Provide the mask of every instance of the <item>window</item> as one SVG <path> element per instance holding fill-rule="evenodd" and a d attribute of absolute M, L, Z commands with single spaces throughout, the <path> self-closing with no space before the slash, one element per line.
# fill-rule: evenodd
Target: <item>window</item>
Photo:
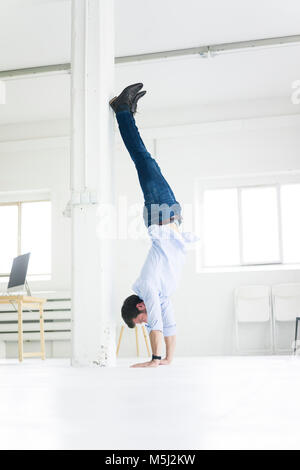
<path fill-rule="evenodd" d="M 256 264 L 280 263 L 279 236 L 278 215 L 277 192 L 277 187 L 255 187 L 253 188 L 243 188 L 239 189 L 240 199 L 241 237 L 242 247 L 242 258 L 243 264 L 251 265 Z"/>
<path fill-rule="evenodd" d="M 283 253 L 284 263 L 300 263 L 300 217 L 299 213 L 300 199 L 300 184 L 291 184 L 282 186 L 281 191 L 281 200 L 282 222 Z"/>
<path fill-rule="evenodd" d="M 29 264 L 28 274 L 33 275 L 42 275 L 51 273 L 51 201 L 28 201 L 0 204 L 1 229 L 0 234 L 0 274 L 6 274 L 10 272 L 13 258 L 24 253 L 31 252 L 31 256 Z"/>
<path fill-rule="evenodd" d="M 233 189 L 226 189 L 222 190 L 217 190 L 205 191 L 204 196 L 204 241 L 205 251 L 205 266 L 228 265 L 235 265 L 239 263 L 239 239 L 238 232 L 239 228 L 238 221 L 238 203 L 236 191 Z"/>
<path fill-rule="evenodd" d="M 243 186 L 202 189 L 202 231 L 203 239 L 201 267 L 225 267 L 282 264 L 295 264 L 300 263 L 300 217 L 299 213 L 300 197 L 300 183 L 282 184 L 275 183 L 256 186 L 247 185 Z"/>

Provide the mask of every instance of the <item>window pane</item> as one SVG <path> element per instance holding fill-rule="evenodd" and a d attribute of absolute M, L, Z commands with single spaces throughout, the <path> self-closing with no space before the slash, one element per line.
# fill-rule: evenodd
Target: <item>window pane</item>
<path fill-rule="evenodd" d="M 283 258 L 285 263 L 291 263 L 300 262 L 300 218 L 299 214 L 300 198 L 300 184 L 282 185 L 281 192 L 282 225 L 283 247 Z"/>
<path fill-rule="evenodd" d="M 9 273 L 11 269 L 12 265 L 13 258 L 17 256 L 18 242 L 18 206 L 0 206 L 0 216 L 2 223 L 1 222 L 0 239 L 0 274 Z"/>
<path fill-rule="evenodd" d="M 204 194 L 204 262 L 205 266 L 225 266 L 236 265 L 240 263 L 239 254 L 238 208 L 237 195 L 237 189 L 225 189 L 221 190 L 207 190 Z"/>
<path fill-rule="evenodd" d="M 241 194 L 242 225 L 243 247 L 243 259 L 244 263 L 253 264 L 279 262 L 280 259 L 278 224 L 278 216 L 277 193 L 276 188 L 272 187 L 265 187 L 263 188 L 252 188 L 242 189 Z"/>
<path fill-rule="evenodd" d="M 22 208 L 22 253 L 32 252 L 30 257 L 28 274 L 42 274 L 51 272 L 51 203 L 47 201 L 45 202 L 23 203 Z"/>

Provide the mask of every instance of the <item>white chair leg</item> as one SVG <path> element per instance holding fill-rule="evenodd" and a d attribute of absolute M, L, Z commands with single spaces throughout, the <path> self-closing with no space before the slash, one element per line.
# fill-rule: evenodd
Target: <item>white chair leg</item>
<path fill-rule="evenodd" d="M 270 320 L 270 342 L 271 346 L 270 344 L 271 354 L 275 355 L 274 354 L 274 339 L 273 326 L 273 322 L 271 317 Z"/>
<path fill-rule="evenodd" d="M 4 341 L 0 341 L 0 359 L 5 359 L 6 357 L 6 343 Z"/>
<path fill-rule="evenodd" d="M 236 351 L 238 353 L 240 352 L 240 348 L 239 333 L 239 327 L 237 319 L 236 322 L 235 335 Z"/>

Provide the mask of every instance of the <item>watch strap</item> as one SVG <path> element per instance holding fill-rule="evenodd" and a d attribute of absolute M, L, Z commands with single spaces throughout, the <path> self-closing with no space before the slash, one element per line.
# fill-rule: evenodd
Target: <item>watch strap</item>
<path fill-rule="evenodd" d="M 152 354 L 152 360 L 161 360 L 161 356 L 159 356 Z"/>

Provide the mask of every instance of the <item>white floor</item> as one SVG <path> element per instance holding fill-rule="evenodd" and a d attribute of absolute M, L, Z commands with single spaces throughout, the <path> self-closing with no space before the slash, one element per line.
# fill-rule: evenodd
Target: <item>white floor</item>
<path fill-rule="evenodd" d="M 70 367 L 68 361 L 48 360 L 44 363 L 40 360 L 28 359 L 22 364 L 11 360 L 0 360 L 0 449 L 7 449 L 214 449 L 300 449 L 300 357 L 212 357 L 208 358 L 177 358 L 172 366 L 153 369 L 131 369 L 127 367 L 132 361 L 120 360 L 116 368 L 75 369 Z"/>

